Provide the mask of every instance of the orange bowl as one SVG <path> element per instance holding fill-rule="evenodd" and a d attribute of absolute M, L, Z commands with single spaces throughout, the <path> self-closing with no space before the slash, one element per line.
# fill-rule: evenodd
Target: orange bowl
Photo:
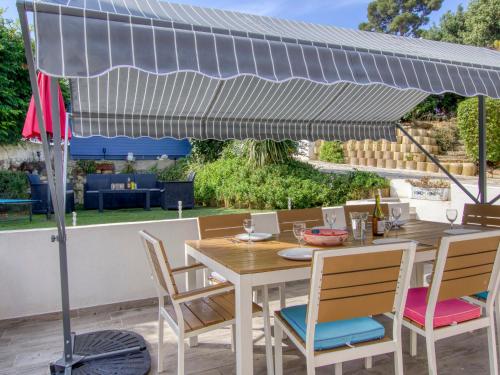
<path fill-rule="evenodd" d="M 304 232 L 304 240 L 307 244 L 315 246 L 337 246 L 343 244 L 347 240 L 348 236 L 348 232 L 344 230 L 332 229 L 309 229 Z"/>

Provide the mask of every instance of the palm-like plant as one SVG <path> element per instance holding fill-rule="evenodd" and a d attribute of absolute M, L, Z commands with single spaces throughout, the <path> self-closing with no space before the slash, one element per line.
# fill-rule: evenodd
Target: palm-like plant
<path fill-rule="evenodd" d="M 289 161 L 297 150 L 298 146 L 297 142 L 288 140 L 277 142 L 279 141 L 267 140 L 259 141 L 251 139 L 245 141 L 244 146 L 244 150 L 248 157 L 249 161 L 257 166 L 261 166 L 269 164 L 280 164 Z"/>

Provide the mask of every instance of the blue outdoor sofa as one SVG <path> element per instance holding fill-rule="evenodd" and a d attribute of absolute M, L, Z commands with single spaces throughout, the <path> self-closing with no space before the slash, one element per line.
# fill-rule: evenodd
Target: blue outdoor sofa
<path fill-rule="evenodd" d="M 36 201 L 32 207 L 32 212 L 36 214 L 44 214 L 49 215 L 54 212 L 49 189 L 47 182 L 41 182 L 39 175 L 33 174 L 27 174 L 30 187 L 31 199 Z M 65 213 L 71 213 L 75 208 L 75 203 L 73 187 L 71 183 L 67 183 L 66 188 L 66 202 Z"/>

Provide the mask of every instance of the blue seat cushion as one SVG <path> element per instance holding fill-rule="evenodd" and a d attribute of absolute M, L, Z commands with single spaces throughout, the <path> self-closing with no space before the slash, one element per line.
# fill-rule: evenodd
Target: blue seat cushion
<path fill-rule="evenodd" d="M 350 344 L 354 344 L 383 338 L 385 335 L 385 329 L 380 323 L 373 319 L 368 317 L 362 317 L 351 319 L 320 323 L 316 325 L 314 347 L 315 350 L 323 350 L 330 349 Z M 305 343 L 306 337 L 306 323 L 307 305 L 299 305 L 285 308 L 281 310 L 281 315 L 296 332 Z"/>
<path fill-rule="evenodd" d="M 481 298 L 479 299 L 487 300 L 488 294 L 488 292 L 486 291 L 484 292 L 483 292 L 476 294 L 476 297 Z"/>

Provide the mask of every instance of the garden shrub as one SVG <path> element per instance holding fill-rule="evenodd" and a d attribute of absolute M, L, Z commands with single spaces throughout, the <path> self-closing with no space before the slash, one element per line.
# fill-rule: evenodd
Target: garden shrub
<path fill-rule="evenodd" d="M 162 169 L 153 168 L 149 171 L 156 174 L 158 181 L 180 181 L 185 180 L 189 171 L 189 158 L 183 158 L 178 160 L 172 165 Z"/>
<path fill-rule="evenodd" d="M 97 169 L 97 163 L 93 160 L 78 160 L 76 163 L 77 170 L 86 175 L 88 174 L 92 174 L 96 173 Z"/>
<path fill-rule="evenodd" d="M 29 198 L 29 191 L 28 193 L 29 185 L 28 180 L 25 173 L 21 172 L 9 171 L 0 171 L 0 198 Z"/>
<path fill-rule="evenodd" d="M 328 162 L 337 163 L 344 163 L 344 156 L 343 143 L 339 141 L 327 141 L 322 144 L 319 151 L 319 160 Z"/>
<path fill-rule="evenodd" d="M 242 156 L 226 156 L 211 163 L 190 165 L 196 170 L 197 174 L 195 185 L 195 197 L 198 204 L 209 206 L 262 209 L 282 209 L 287 207 L 288 197 L 292 199 L 294 208 L 302 208 L 344 204 L 347 200 L 365 198 L 370 197 L 375 189 L 388 187 L 388 181 L 373 173 L 359 171 L 338 175 L 325 174 L 306 163 L 294 160 L 280 164 L 266 165 L 258 167 Z"/>
<path fill-rule="evenodd" d="M 439 148 L 440 152 L 444 152 L 451 151 L 457 143 L 459 138 L 458 129 L 456 126 L 450 125 L 448 126 L 440 126 L 435 129 L 435 136 L 436 142 Z"/>
<path fill-rule="evenodd" d="M 463 101 L 459 104 L 457 114 L 458 120 L 458 124 L 460 135 L 465 144 L 466 152 L 469 157 L 476 161 L 478 160 L 478 98 L 470 98 Z M 496 164 L 500 163 L 500 100 L 486 98 L 487 132 L 487 160 L 491 163 Z"/>

